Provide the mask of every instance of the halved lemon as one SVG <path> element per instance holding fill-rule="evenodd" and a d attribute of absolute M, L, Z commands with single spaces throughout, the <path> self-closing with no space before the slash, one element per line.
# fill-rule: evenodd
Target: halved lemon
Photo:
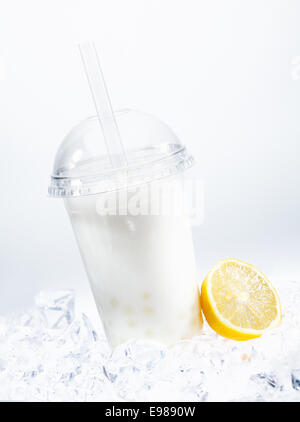
<path fill-rule="evenodd" d="M 218 262 L 208 274 L 201 287 L 201 307 L 208 323 L 217 333 L 224 337 L 236 340 L 247 340 L 261 336 L 267 330 L 277 327 L 280 323 L 282 318 L 280 301 L 277 292 L 265 276 L 257 269 L 253 266 L 237 259 L 226 259 Z"/>

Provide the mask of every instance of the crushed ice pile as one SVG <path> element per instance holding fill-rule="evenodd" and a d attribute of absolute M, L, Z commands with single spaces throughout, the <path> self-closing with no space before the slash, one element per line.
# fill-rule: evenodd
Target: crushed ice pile
<path fill-rule="evenodd" d="M 106 342 L 103 332 L 96 333 L 86 315 L 74 315 L 74 295 L 73 291 L 42 292 L 37 296 L 35 308 L 14 318 L 0 318 L 0 400 L 45 401 L 300 401 L 300 283 L 288 282 L 278 287 L 283 307 L 283 321 L 280 327 L 258 339 L 245 342 L 236 342 L 224 339 L 214 334 L 206 324 L 202 335 L 189 341 L 183 341 L 169 349 L 158 343 L 150 341 L 132 340 L 121 345 L 111 352 Z"/>

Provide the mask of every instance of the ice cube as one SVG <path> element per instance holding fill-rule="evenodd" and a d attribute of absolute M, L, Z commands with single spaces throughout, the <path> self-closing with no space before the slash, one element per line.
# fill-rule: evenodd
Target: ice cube
<path fill-rule="evenodd" d="M 60 291 L 43 291 L 38 294 L 35 299 L 35 304 L 39 310 L 45 324 L 46 328 L 53 329 L 63 329 L 70 325 L 74 319 L 74 308 L 75 294 L 73 290 L 62 290 Z"/>
<path fill-rule="evenodd" d="M 114 385 L 115 390 L 119 397 L 126 400 L 135 400 L 142 399 L 144 392 L 151 389 L 152 380 L 151 376 L 153 370 L 160 360 L 164 359 L 167 347 L 157 342 L 145 340 L 130 340 L 116 348 L 104 366 L 104 372 L 107 377 Z"/>
<path fill-rule="evenodd" d="M 295 390 L 300 391 L 300 369 L 293 369 L 291 375 L 292 386 Z"/>
<path fill-rule="evenodd" d="M 43 401 L 99 401 L 103 400 L 178 401 L 299 401 L 300 382 L 299 339 L 300 318 L 298 297 L 299 283 L 286 283 L 283 287 L 283 322 L 281 326 L 257 339 L 246 342 L 237 342 L 225 339 L 217 335 L 205 324 L 201 335 L 190 340 L 183 340 L 169 349 L 154 341 L 132 340 L 118 346 L 112 353 L 102 330 L 95 330 L 85 313 L 74 317 L 74 293 L 69 291 L 54 292 L 50 295 L 43 292 L 37 297 L 37 306 L 15 318 L 0 318 L 0 400 Z"/>

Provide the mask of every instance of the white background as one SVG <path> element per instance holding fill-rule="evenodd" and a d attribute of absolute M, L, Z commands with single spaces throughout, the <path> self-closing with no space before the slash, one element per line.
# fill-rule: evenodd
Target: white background
<path fill-rule="evenodd" d="M 300 279 L 300 155 L 300 30 L 299 26 L 300 2 L 285 0 L 97 0 L 2 0 L 0 19 L 0 179 L 1 201 L 0 238 L 0 315 L 29 306 L 35 293 L 44 288 L 76 288 L 83 299 L 89 300 L 87 280 L 62 201 L 47 198 L 47 187 L 56 150 L 63 138 L 73 125 L 94 112 L 77 48 L 79 42 L 94 38 L 99 42 L 102 65 L 115 108 L 130 107 L 155 114 L 168 123 L 195 156 L 198 165 L 193 171 L 205 181 L 205 223 L 194 230 L 194 234 L 200 282 L 212 265 L 219 259 L 232 256 L 251 262 L 275 280 Z"/>

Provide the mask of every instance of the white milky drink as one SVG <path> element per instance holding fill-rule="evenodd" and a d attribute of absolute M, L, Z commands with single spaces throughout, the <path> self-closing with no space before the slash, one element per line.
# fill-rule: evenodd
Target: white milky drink
<path fill-rule="evenodd" d="M 177 199 L 174 204 L 165 204 L 165 211 L 159 207 L 151 209 L 131 207 L 131 212 L 138 215 L 131 215 L 127 207 L 117 211 L 127 215 L 105 215 L 99 204 L 103 205 L 103 194 L 65 200 L 66 205 L 90 282 L 98 310 L 102 320 L 109 342 L 113 346 L 131 338 L 154 339 L 170 345 L 182 339 L 198 334 L 201 327 L 197 278 L 191 231 L 188 217 L 179 209 L 172 210 L 172 205 L 178 205 L 178 196 L 182 197 L 182 180 L 176 180 L 171 184 L 177 191 Z M 140 201 L 149 206 L 151 201 L 147 199 L 144 193 Z M 164 202 L 174 201 L 175 192 Z M 108 212 L 116 214 L 112 208 Z M 140 215 L 143 211 L 149 215 Z M 135 204 L 138 202 L 135 194 Z"/>
<path fill-rule="evenodd" d="M 105 143 L 96 117 L 87 119 L 74 128 L 63 141 L 56 155 L 49 192 L 52 197 L 63 198 L 68 212 L 104 328 L 108 339 L 112 347 L 132 338 L 156 340 L 171 345 L 178 341 L 199 334 L 202 323 L 199 300 L 198 283 L 190 224 L 184 201 L 184 171 L 192 165 L 193 159 L 170 128 L 152 115 L 129 110 L 114 113 L 126 150 L 126 165 L 116 166 L 117 159 L 108 155 L 103 147 Z"/>

